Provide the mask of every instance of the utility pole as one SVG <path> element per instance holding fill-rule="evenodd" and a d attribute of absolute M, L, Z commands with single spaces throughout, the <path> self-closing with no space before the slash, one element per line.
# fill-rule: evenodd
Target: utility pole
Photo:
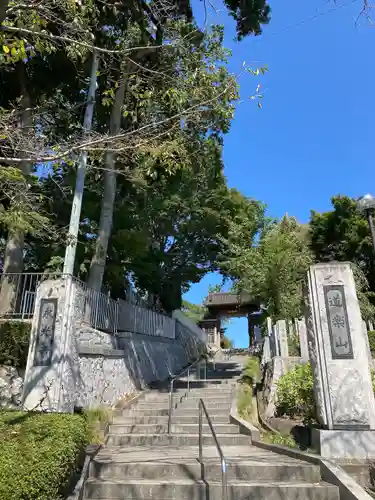
<path fill-rule="evenodd" d="M 78 164 L 75 189 L 71 212 L 67 243 L 65 255 L 63 272 L 64 274 L 73 275 L 78 236 L 80 219 L 82 204 L 85 177 L 87 161 L 87 150 L 80 153 Z M 97 81 L 97 74 L 99 66 L 99 58 L 97 53 L 94 49 L 92 63 L 90 80 L 87 103 L 86 107 L 83 127 L 85 136 L 91 131 Z"/>

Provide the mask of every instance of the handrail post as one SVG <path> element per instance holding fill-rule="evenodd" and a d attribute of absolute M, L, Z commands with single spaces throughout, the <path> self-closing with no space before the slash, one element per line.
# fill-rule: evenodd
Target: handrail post
<path fill-rule="evenodd" d="M 202 434 L 203 430 L 203 412 L 202 403 L 200 399 L 199 404 L 199 460 L 201 465 L 203 465 L 203 438 Z"/>
<path fill-rule="evenodd" d="M 210 429 L 218 452 L 220 457 L 222 476 L 222 500 L 228 500 L 228 491 L 227 472 L 226 461 L 219 442 L 210 417 L 208 413 L 205 405 L 203 399 L 200 399 L 198 408 L 199 410 L 199 460 L 201 467 L 202 480 L 204 480 L 203 450 L 203 436 L 202 427 L 203 411 Z"/>
<path fill-rule="evenodd" d="M 226 463 L 224 457 L 221 459 L 222 475 L 222 499 L 224 500 L 228 500 L 228 489 L 227 476 Z"/>
<path fill-rule="evenodd" d="M 188 394 L 190 391 L 190 366 L 188 369 L 188 377 L 187 384 Z"/>
<path fill-rule="evenodd" d="M 169 407 L 168 424 L 168 434 L 171 434 L 171 423 L 172 419 L 173 403 L 173 391 L 174 379 L 172 379 L 170 383 L 169 403 Z"/>

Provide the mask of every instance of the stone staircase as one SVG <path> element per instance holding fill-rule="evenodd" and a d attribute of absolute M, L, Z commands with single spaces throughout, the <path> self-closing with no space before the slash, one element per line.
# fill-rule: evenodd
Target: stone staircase
<path fill-rule="evenodd" d="M 182 398 L 186 391 L 186 380 L 178 381 L 174 394 L 174 402 L 178 404 L 173 413 L 172 434 L 167 434 L 169 400 L 167 390 L 151 390 L 134 408 L 116 413 L 110 429 L 107 442 L 92 462 L 89 477 L 85 484 L 83 498 L 87 500 L 152 500 L 222 500 L 221 468 L 220 460 L 210 431 L 204 416 L 203 437 L 203 466 L 198 462 L 198 404 L 200 397 L 204 400 L 227 462 L 228 486 L 228 500 L 339 500 L 339 493 L 336 487 L 321 481 L 319 467 L 311 464 L 252 446 L 250 437 L 239 433 L 239 427 L 229 423 L 229 416 L 233 386 L 240 370 L 233 362 L 216 362 L 216 370 L 209 370 L 206 380 L 197 380 L 191 383 L 191 390 L 187 398 Z"/>

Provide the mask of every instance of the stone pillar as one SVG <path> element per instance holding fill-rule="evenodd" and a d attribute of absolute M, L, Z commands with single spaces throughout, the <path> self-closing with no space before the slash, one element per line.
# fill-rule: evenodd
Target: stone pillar
<path fill-rule="evenodd" d="M 363 328 L 365 339 L 366 339 L 367 351 L 369 362 L 370 368 L 372 368 L 372 356 L 369 341 L 368 335 L 368 331 L 367 326 L 365 321 L 362 321 Z"/>
<path fill-rule="evenodd" d="M 248 314 L 248 327 L 249 345 L 249 350 L 254 346 L 255 336 L 254 325 L 252 322 L 250 314 Z"/>
<path fill-rule="evenodd" d="M 57 280 L 44 280 L 37 289 L 34 314 L 32 324 L 29 349 L 22 399 L 23 405 L 26 410 L 39 410 L 65 412 L 72 412 L 75 406 L 79 373 L 79 366 L 75 335 L 75 327 L 76 313 L 81 307 L 76 308 L 74 304 L 77 289 L 71 277 Z"/>
<path fill-rule="evenodd" d="M 273 326 L 272 320 L 271 318 L 267 318 L 267 324 L 268 332 L 270 340 L 270 344 L 271 358 L 276 357 L 274 356 L 279 356 L 279 346 L 278 341 L 276 335 L 276 328 L 274 324 Z"/>
<path fill-rule="evenodd" d="M 282 357 L 289 357 L 288 340 L 286 322 L 285 320 L 278 320 L 276 324 L 276 338 L 278 342 L 279 346 L 279 355 Z"/>
<path fill-rule="evenodd" d="M 222 348 L 221 347 L 221 340 L 220 327 L 216 326 L 215 326 L 215 347 L 218 349 Z"/>
<path fill-rule="evenodd" d="M 261 364 L 263 366 L 267 364 L 271 359 L 271 354 L 270 337 L 268 336 L 266 336 L 264 340 L 263 346 L 263 350 Z"/>
<path fill-rule="evenodd" d="M 366 458 L 375 457 L 375 401 L 372 387 L 367 345 L 352 272 L 349 263 L 326 263 L 311 266 L 308 275 L 308 303 L 307 320 L 308 342 L 314 379 L 314 387 L 317 410 L 317 418 L 324 429 L 314 429 L 312 434 L 313 442 L 323 456 L 334 458 Z"/>
<path fill-rule="evenodd" d="M 301 319 L 303 320 L 296 320 L 296 324 L 298 332 L 300 345 L 300 354 L 302 359 L 305 360 L 309 360 L 309 354 L 307 337 L 306 324 L 305 319 Z"/>

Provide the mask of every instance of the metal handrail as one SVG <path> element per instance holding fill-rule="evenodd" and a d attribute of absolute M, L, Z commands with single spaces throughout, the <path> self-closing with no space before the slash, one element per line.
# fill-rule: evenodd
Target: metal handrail
<path fill-rule="evenodd" d="M 183 397 L 187 395 L 190 391 L 190 369 L 194 366 L 199 362 L 201 361 L 201 357 L 192 363 L 181 372 L 177 375 L 176 375 L 170 380 L 169 403 L 168 426 L 168 434 L 171 434 L 172 415 L 173 411 L 173 394 L 174 382 L 187 372 L 188 377 L 187 384 L 187 391 L 185 395 Z"/>
<path fill-rule="evenodd" d="M 222 478 L 222 500 L 228 500 L 228 491 L 227 472 L 226 461 L 219 442 L 210 417 L 208 413 L 203 399 L 199 399 L 199 461 L 202 467 L 203 472 L 203 412 L 204 412 L 215 443 L 217 449 L 220 457 L 221 462 Z M 202 480 L 204 480 L 203 473 L 202 474 Z"/>

